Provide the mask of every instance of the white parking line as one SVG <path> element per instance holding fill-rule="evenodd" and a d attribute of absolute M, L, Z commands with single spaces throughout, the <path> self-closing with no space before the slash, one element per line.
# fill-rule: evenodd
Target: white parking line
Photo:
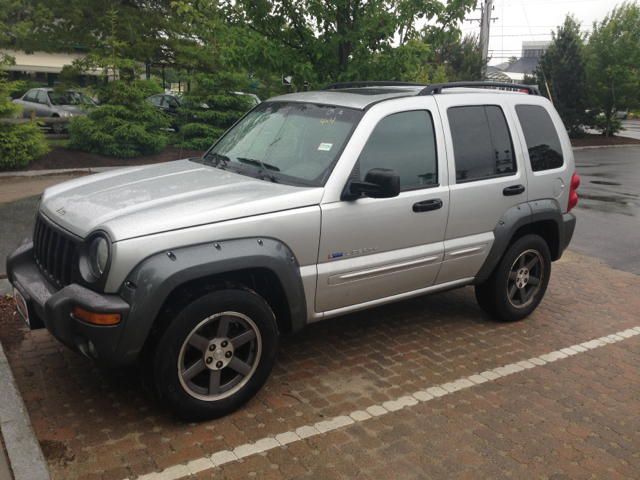
<path fill-rule="evenodd" d="M 376 417 L 464 389 L 529 369 L 585 352 L 589 350 L 605 346 L 640 334 L 640 326 L 627 330 L 548 353 L 523 361 L 498 367 L 494 369 L 417 392 L 410 396 L 404 396 L 397 399 L 368 407 L 365 411 L 356 411 L 346 416 L 341 416 L 280 434 L 236 447 L 233 451 L 225 450 L 190 462 L 185 465 L 177 465 L 166 469 L 159 473 L 152 473 L 140 476 L 137 480 L 177 480 L 199 472 L 233 462 L 245 457 L 266 451 L 353 424 L 363 422 Z"/>

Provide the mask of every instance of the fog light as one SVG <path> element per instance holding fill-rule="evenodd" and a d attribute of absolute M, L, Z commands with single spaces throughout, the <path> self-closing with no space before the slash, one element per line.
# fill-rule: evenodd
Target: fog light
<path fill-rule="evenodd" d="M 91 341 L 88 341 L 88 347 L 90 352 L 93 357 L 97 359 L 98 357 L 98 353 L 94 345 Z"/>
<path fill-rule="evenodd" d="M 119 323 L 121 319 L 121 314 L 117 313 L 107 314 L 101 314 L 93 312 L 88 311 L 79 307 L 73 307 L 73 315 L 77 318 L 91 324 L 100 325 L 114 325 Z"/>

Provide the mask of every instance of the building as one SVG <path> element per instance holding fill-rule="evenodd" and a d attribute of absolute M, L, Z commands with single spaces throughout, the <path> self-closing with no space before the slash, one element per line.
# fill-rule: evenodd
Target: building
<path fill-rule="evenodd" d="M 510 83 L 515 83 L 523 81 L 525 75 L 531 76 L 538 65 L 541 56 L 551 43 L 550 41 L 524 41 L 522 44 L 522 57 L 510 65 L 504 63 L 499 65 L 487 67 L 487 73 L 486 78 L 490 81 L 500 81 Z"/>
<path fill-rule="evenodd" d="M 36 52 L 33 54 L 27 54 L 21 51 L 0 49 L 0 52 L 11 56 L 15 58 L 15 65 L 6 66 L 4 69 L 9 73 L 9 80 L 27 80 L 39 83 L 43 86 L 47 86 L 52 87 L 59 84 L 59 75 L 65 65 L 70 65 L 74 60 L 84 58 L 85 54 L 81 48 L 72 53 L 54 53 Z M 81 87 L 98 84 L 98 72 L 94 75 L 83 75 L 78 79 Z"/>

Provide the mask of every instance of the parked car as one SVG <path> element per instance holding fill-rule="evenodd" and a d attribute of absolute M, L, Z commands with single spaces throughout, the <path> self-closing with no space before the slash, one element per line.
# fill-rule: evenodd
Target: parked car
<path fill-rule="evenodd" d="M 57 93 L 51 88 L 35 88 L 28 91 L 19 99 L 12 100 L 14 103 L 23 105 L 23 115 L 27 114 L 29 110 L 33 109 L 37 117 L 45 118 L 86 116 L 87 112 L 86 107 L 97 107 L 97 104 L 90 98 L 81 92 L 71 90 L 65 92 Z M 64 129 L 64 123 L 48 123 L 44 123 L 56 134 L 62 133 Z"/>
<path fill-rule="evenodd" d="M 177 130 L 182 122 L 184 124 L 184 118 L 180 119 L 180 114 L 178 111 L 179 108 L 185 107 L 187 103 L 184 97 L 180 95 L 168 94 L 158 94 L 152 96 L 147 99 L 151 104 L 160 109 L 172 118 L 172 127 Z M 242 92 L 233 92 L 234 95 L 239 95 L 246 96 L 251 106 L 252 107 L 260 103 L 259 98 L 255 95 Z M 203 109 L 207 109 L 210 107 L 204 103 L 197 106 L 197 108 Z"/>
<path fill-rule="evenodd" d="M 372 82 L 330 85 L 319 91 L 283 95 L 261 103 L 230 129 L 202 157 L 112 171 L 49 187 L 41 197 L 35 230 L 7 260 L 7 275 L 14 288 L 17 307 L 31 329 L 46 327 L 63 344 L 97 362 L 115 365 L 139 364 L 152 380 L 154 391 L 170 410 L 182 418 L 199 420 L 226 415 L 250 400 L 262 387 L 274 366 L 280 335 L 300 331 L 306 324 L 407 298 L 472 285 L 480 307 L 498 321 L 521 321 L 536 309 L 548 288 L 552 262 L 559 259 L 574 234 L 578 182 L 571 144 L 558 113 L 536 88 L 511 84 L 493 86 L 526 89 L 529 94 L 473 88 L 487 83 L 423 85 Z"/>

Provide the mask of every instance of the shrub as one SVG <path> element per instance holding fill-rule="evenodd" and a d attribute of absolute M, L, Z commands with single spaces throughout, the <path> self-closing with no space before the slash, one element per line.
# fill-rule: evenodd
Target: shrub
<path fill-rule="evenodd" d="M 26 165 L 38 157 L 48 152 L 48 148 L 44 136 L 37 123 L 33 122 L 19 124 L 0 123 L 0 169 L 5 169 L 21 167 Z M 13 87 L 5 78 L 0 78 L 0 118 L 12 118 L 18 116 L 22 110 L 22 106 L 11 102 L 8 98 Z"/>
<path fill-rule="evenodd" d="M 167 146 L 167 136 L 163 129 L 169 128 L 169 122 L 163 113 L 146 101 L 149 91 L 148 86 L 149 82 L 137 80 L 131 81 L 119 80 L 112 83 L 107 96 L 101 106 L 92 110 L 87 117 L 75 117 L 68 127 L 71 137 L 67 148 L 106 155 L 127 158 L 158 153 Z"/>
<path fill-rule="evenodd" d="M 615 135 L 620 132 L 626 130 L 622 125 L 622 120 L 616 117 L 612 117 L 610 120 L 609 135 Z M 598 115 L 595 119 L 592 126 L 596 129 L 601 131 L 603 135 L 605 135 L 606 129 L 606 119 L 605 115 Z"/>
<path fill-rule="evenodd" d="M 17 99 L 22 97 L 26 92 L 33 88 L 39 88 L 43 86 L 40 83 L 29 80 L 20 80 L 8 82 L 9 88 L 9 94 L 13 99 Z"/>

